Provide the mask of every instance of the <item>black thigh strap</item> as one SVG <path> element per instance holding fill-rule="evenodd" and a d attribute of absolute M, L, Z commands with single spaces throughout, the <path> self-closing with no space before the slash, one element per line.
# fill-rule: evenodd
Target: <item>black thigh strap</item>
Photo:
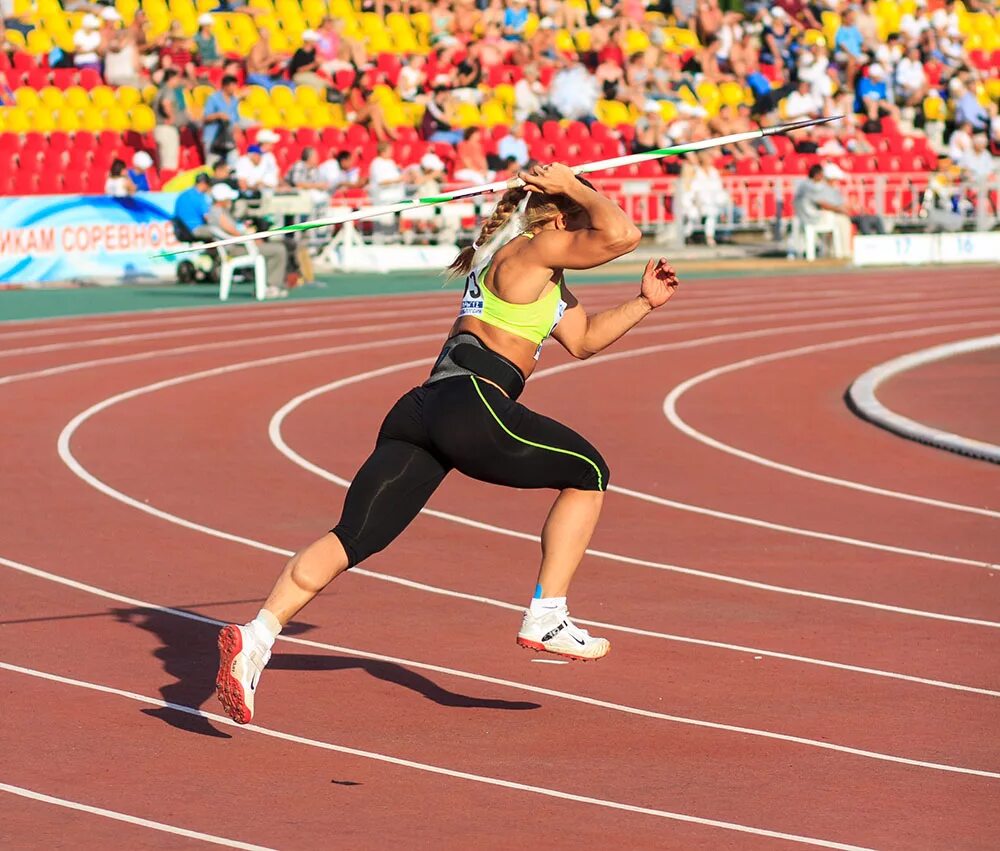
<path fill-rule="evenodd" d="M 476 374 L 494 383 L 502 389 L 510 399 L 516 400 L 523 391 L 525 380 L 519 369 L 511 362 L 496 353 L 469 343 L 460 343 L 451 350 L 450 355 L 455 364 Z"/>

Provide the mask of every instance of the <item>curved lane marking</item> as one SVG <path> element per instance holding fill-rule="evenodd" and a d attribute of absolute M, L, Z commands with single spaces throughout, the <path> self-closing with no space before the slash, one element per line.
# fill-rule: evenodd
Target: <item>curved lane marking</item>
<path fill-rule="evenodd" d="M 937 429 L 894 412 L 881 403 L 875 395 L 880 384 L 902 372 L 957 355 L 1000 347 L 1000 334 L 941 345 L 907 354 L 868 370 L 854 381 L 848 389 L 848 398 L 852 409 L 862 417 L 891 432 L 915 441 L 971 457 L 1000 464 L 1000 446 Z"/>
<path fill-rule="evenodd" d="M 882 488 L 842 478 L 825 475 L 776 461 L 727 444 L 700 431 L 683 419 L 677 410 L 677 404 L 683 395 L 693 388 L 719 377 L 747 368 L 842 347 L 839 343 L 821 343 L 748 358 L 705 371 L 686 380 L 672 389 L 663 402 L 663 412 L 670 423 L 687 436 L 707 446 L 754 463 L 793 475 L 842 487 L 896 499 L 929 505 L 938 508 L 981 515 L 993 518 L 1000 518 L 1000 512 L 974 506 L 945 501 L 909 493 Z M 952 348 L 955 344 L 947 344 L 928 351 Z M 996 345 L 1000 345 L 1000 335 L 986 339 L 993 339 Z"/>
<path fill-rule="evenodd" d="M 251 851 L 274 851 L 266 847 L 191 830 L 115 811 L 41 793 L 22 787 L 0 782 L 0 791 L 24 798 L 109 819 L 212 844 Z M 35 676 L 42 672 L 34 672 Z"/>
<path fill-rule="evenodd" d="M 731 733 L 843 753 L 859 757 L 940 771 L 1000 780 L 1000 773 L 904 757 L 837 744 L 826 740 L 817 740 L 753 728 L 708 721 L 669 714 L 520 682 L 418 661 L 384 655 L 358 649 L 311 640 L 279 635 L 278 640 L 303 646 L 335 652 L 504 687 L 533 694 L 537 694 L 635 716 L 665 721 L 682 725 Z M 224 626 L 226 622 L 214 618 L 118 595 L 97 587 L 71 581 L 59 583 L 138 608 L 146 608 L 216 626 Z M 0 558 L 0 562 L 28 574 L 48 578 L 53 576 L 35 568 Z"/>
<path fill-rule="evenodd" d="M 168 702 L 160 699 L 103 685 L 61 676 L 0 661 L 0 669 L 52 682 L 116 696 L 130 700 L 195 716 L 245 732 L 258 734 L 285 741 L 425 772 L 538 795 L 611 809 L 772 838 L 813 846 L 851 851 L 873 851 L 862 847 L 793 834 L 789 834 L 745 825 L 623 803 L 466 772 L 295 735 L 254 724 L 238 725 L 226 717 L 190 706 Z"/>

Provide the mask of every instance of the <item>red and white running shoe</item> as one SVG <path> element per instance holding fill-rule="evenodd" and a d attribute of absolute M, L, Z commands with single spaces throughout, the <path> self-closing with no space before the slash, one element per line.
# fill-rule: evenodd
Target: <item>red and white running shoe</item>
<path fill-rule="evenodd" d="M 266 648 L 249 625 L 241 626 L 230 624 L 221 629 L 218 639 L 220 662 L 216 682 L 217 695 L 226 714 L 238 724 L 247 724 L 253 719 L 255 691 L 262 672 L 271 656 L 271 651 Z"/>
<path fill-rule="evenodd" d="M 587 631 L 576 626 L 568 616 L 568 610 L 564 605 L 539 616 L 532 615 L 529 609 L 526 613 L 516 641 L 520 646 L 540 652 L 549 652 L 569 659 L 587 661 L 602 658 L 610 652 L 610 643 L 607 639 L 590 636 Z"/>

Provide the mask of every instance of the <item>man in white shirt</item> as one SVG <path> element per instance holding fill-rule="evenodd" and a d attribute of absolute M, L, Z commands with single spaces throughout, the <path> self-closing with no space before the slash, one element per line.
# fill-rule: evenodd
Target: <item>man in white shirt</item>
<path fill-rule="evenodd" d="M 965 154 L 971 151 L 973 147 L 972 136 L 972 125 L 969 123 L 962 123 L 953 132 L 949 140 L 948 155 L 951 160 L 956 163 L 960 163 Z"/>
<path fill-rule="evenodd" d="M 564 119 L 581 120 L 593 119 L 598 98 L 597 82 L 581 62 L 576 61 L 559 71 L 553 79 L 549 95 L 549 103 Z"/>
<path fill-rule="evenodd" d="M 333 193 L 343 188 L 353 188 L 362 185 L 360 178 L 360 170 L 354 164 L 354 154 L 350 151 L 342 151 L 334 158 L 328 159 L 319 166 L 320 175 L 325 182 L 329 192 Z"/>
<path fill-rule="evenodd" d="M 821 112 L 823 105 L 822 100 L 813 93 L 811 85 L 807 80 L 801 80 L 797 89 L 789 94 L 785 102 L 784 117 L 790 119 L 813 116 Z"/>
<path fill-rule="evenodd" d="M 909 48 L 905 56 L 899 61 L 895 71 L 895 79 L 899 98 L 908 105 L 915 106 L 922 102 L 928 90 L 927 78 L 921 58 L 919 48 L 914 46 Z"/>
<path fill-rule="evenodd" d="M 257 143 L 249 147 L 246 154 L 237 161 L 235 176 L 242 190 L 273 190 L 278 187 L 280 176 L 276 160 L 271 150 L 279 137 L 272 131 L 266 129 L 258 132 Z"/>
<path fill-rule="evenodd" d="M 973 145 L 972 150 L 966 152 L 958 163 L 971 180 L 978 182 L 995 181 L 997 173 L 997 162 L 987 148 L 987 138 L 985 134 L 976 134 L 973 138 Z"/>
<path fill-rule="evenodd" d="M 89 13 L 83 16 L 81 29 L 77 30 L 73 35 L 74 53 L 74 64 L 76 68 L 101 71 L 100 54 L 102 39 L 100 32 L 101 21 L 97 16 Z"/>
<path fill-rule="evenodd" d="M 406 194 L 406 185 L 411 181 L 391 157 L 391 144 L 387 142 L 380 142 L 377 148 L 377 155 L 370 164 L 369 173 L 368 192 L 373 204 L 378 205 L 394 204 L 404 199 Z"/>
<path fill-rule="evenodd" d="M 515 99 L 513 112 L 515 120 L 521 122 L 527 120 L 532 116 L 542 115 L 543 109 L 542 98 L 544 94 L 544 88 L 539 79 L 539 73 L 537 67 L 533 65 L 529 65 L 524 68 L 524 76 L 514 85 L 514 95 Z"/>

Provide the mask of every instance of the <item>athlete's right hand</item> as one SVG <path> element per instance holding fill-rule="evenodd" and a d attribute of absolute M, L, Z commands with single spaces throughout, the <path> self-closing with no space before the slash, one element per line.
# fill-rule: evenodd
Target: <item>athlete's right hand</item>
<path fill-rule="evenodd" d="M 569 167 L 560 163 L 537 165 L 527 172 L 522 171 L 517 174 L 529 188 L 548 194 L 567 194 L 576 186 L 581 185 Z"/>

